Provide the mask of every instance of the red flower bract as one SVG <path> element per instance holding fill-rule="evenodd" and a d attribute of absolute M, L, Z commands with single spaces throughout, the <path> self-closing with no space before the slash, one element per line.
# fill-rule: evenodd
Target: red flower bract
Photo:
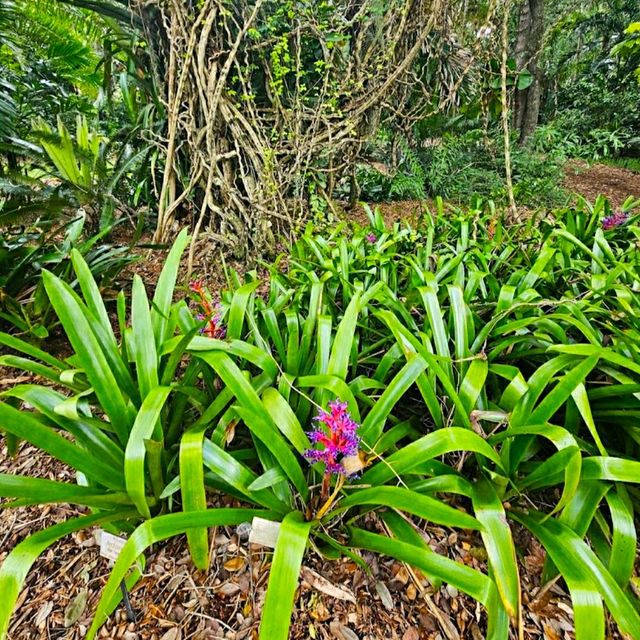
<path fill-rule="evenodd" d="M 191 281 L 189 285 L 190 290 L 195 294 L 198 303 L 203 312 L 197 315 L 198 319 L 207 322 L 202 329 L 202 333 L 208 337 L 219 339 L 224 339 L 226 335 L 226 330 L 222 322 L 222 309 L 219 303 L 214 303 L 208 291 L 204 286 L 201 280 Z"/>

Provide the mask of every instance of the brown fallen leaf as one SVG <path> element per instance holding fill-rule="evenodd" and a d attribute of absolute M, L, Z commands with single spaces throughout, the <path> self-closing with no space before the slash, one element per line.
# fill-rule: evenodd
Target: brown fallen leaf
<path fill-rule="evenodd" d="M 173 627 L 168 630 L 161 636 L 160 640 L 180 640 L 181 635 L 179 627 Z"/>
<path fill-rule="evenodd" d="M 410 626 L 404 633 L 402 637 L 402 640 L 419 640 L 420 636 L 419 635 L 419 631 L 414 626 Z"/>
<path fill-rule="evenodd" d="M 356 600 L 355 595 L 349 590 L 343 587 L 338 587 L 322 576 L 313 570 L 307 567 L 302 567 L 302 578 L 314 589 L 334 598 L 351 602 L 355 604 Z"/>
<path fill-rule="evenodd" d="M 557 633 L 555 629 L 549 625 L 543 623 L 544 637 L 545 640 L 561 640 L 561 636 Z"/>
<path fill-rule="evenodd" d="M 405 565 L 403 563 L 397 571 L 393 577 L 393 581 L 401 584 L 402 585 L 406 585 L 409 579 L 409 573 Z"/>
<path fill-rule="evenodd" d="M 383 582 L 377 580 L 375 587 L 384 607 L 390 612 L 394 607 L 393 600 L 388 588 Z"/>
<path fill-rule="evenodd" d="M 229 596 L 237 594 L 240 590 L 240 586 L 234 583 L 228 582 L 221 586 L 218 590 L 218 594 L 225 596 Z"/>
<path fill-rule="evenodd" d="M 34 620 L 34 624 L 38 629 L 43 629 L 47 619 L 53 608 L 53 603 L 50 599 L 42 605 L 38 611 Z"/>
<path fill-rule="evenodd" d="M 331 622 L 329 627 L 330 631 L 337 640 L 359 640 L 358 635 L 349 628 L 343 625 L 336 620 Z"/>
<path fill-rule="evenodd" d="M 238 571 L 244 567 L 246 563 L 245 558 L 240 556 L 237 556 L 224 563 L 225 570 L 232 572 Z"/>
<path fill-rule="evenodd" d="M 82 615 L 85 609 L 87 604 L 88 590 L 84 587 L 76 596 L 66 608 L 64 612 L 64 627 L 68 628 L 75 624 Z"/>

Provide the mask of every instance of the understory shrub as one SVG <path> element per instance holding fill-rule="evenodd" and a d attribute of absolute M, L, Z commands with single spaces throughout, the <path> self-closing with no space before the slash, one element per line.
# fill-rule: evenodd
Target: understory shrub
<path fill-rule="evenodd" d="M 76 353 L 63 361 L 5 334 L 1 343 L 23 354 L 2 361 L 46 377 L 67 388 L 66 394 L 42 385 L 22 385 L 2 395 L 0 426 L 15 447 L 18 438 L 32 443 L 78 470 L 77 485 L 0 474 L 3 508 L 49 502 L 73 502 L 94 512 L 28 537 L 11 552 L 0 569 L 0 634 L 4 634 L 26 573 L 38 554 L 62 535 L 93 524 L 130 534 L 104 589 L 88 637 L 93 638 L 117 603 L 121 580 L 134 582 L 140 569 L 128 572 L 150 545 L 186 531 L 194 565 L 206 570 L 209 560 L 208 527 L 243 523 L 257 517 L 280 523 L 260 625 L 261 639 L 287 639 L 301 563 L 308 546 L 329 558 L 347 556 L 363 566 L 360 548 L 381 553 L 421 569 L 436 590 L 445 581 L 480 602 L 486 610 L 486 638 L 505 640 L 523 624 L 517 549 L 512 526 L 526 527 L 547 551 L 544 578 L 562 577 L 573 597 L 577 640 L 605 637 L 605 607 L 622 632 L 633 635 L 640 626 L 636 597 L 630 587 L 635 562 L 640 398 L 638 227 L 634 201 L 614 212 L 603 199 L 508 227 L 492 206 L 479 203 L 470 210 L 446 211 L 440 199 L 414 229 L 399 224 L 386 228 L 379 213 L 370 214 L 370 226 L 353 231 L 343 224 L 321 236 L 308 227 L 286 261 L 278 259 L 272 266 L 266 292 L 253 271 L 242 279 L 231 273 L 228 291 L 208 292 L 204 282 L 192 283 L 188 300 L 172 301 L 179 256 L 187 241 L 184 231 L 172 250 L 151 303 L 139 278 L 134 281 L 129 324 L 124 296 L 118 298 L 119 340 L 81 255 L 71 254 L 81 296 L 53 274 L 45 273 L 45 288 Z M 423 521 L 479 533 L 487 553 L 486 573 L 433 552 L 420 533 Z M 237 507 L 207 509 L 207 492 L 214 489 L 236 500 Z"/>
<path fill-rule="evenodd" d="M 68 220 L 49 221 L 41 220 L 28 225 L 7 226 L 0 229 L 0 319 L 13 330 L 40 339 L 46 338 L 56 322 L 53 306 L 45 290 L 42 273 L 45 269 L 76 286 L 72 279 L 72 264 L 70 253 L 73 248 L 82 255 L 100 288 L 107 288 L 125 267 L 137 259 L 126 247 L 117 247 L 103 241 L 114 226 L 107 227 L 99 233 L 84 237 L 86 214 L 80 210 L 78 215 Z"/>

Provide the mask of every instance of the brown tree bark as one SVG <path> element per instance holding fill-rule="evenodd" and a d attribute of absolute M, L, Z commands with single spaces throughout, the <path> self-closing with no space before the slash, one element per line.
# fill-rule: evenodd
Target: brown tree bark
<path fill-rule="evenodd" d="M 518 71 L 528 70 L 532 77 L 532 84 L 525 89 L 516 90 L 514 118 L 514 125 L 519 131 L 519 143 L 524 143 L 537 127 L 541 98 L 542 73 L 538 65 L 544 29 L 544 0 L 523 0 L 520 6 L 518 25 L 518 31 L 515 48 L 515 55 L 516 67 Z"/>

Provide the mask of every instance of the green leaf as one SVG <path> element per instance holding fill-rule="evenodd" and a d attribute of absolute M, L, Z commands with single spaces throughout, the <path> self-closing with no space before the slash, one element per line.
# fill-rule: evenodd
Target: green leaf
<path fill-rule="evenodd" d="M 342 379 L 346 379 L 348 370 L 349 359 L 355 334 L 360 307 L 360 293 L 356 292 L 353 296 L 337 329 L 330 356 L 326 373 L 336 376 Z"/>
<path fill-rule="evenodd" d="M 60 371 L 63 371 L 69 368 L 67 364 L 44 351 L 16 337 L 0 331 L 0 344 L 8 348 L 25 354 L 43 362 Z"/>
<path fill-rule="evenodd" d="M 90 318 L 87 318 L 68 286 L 51 273 L 43 271 L 44 284 L 50 299 L 86 374 L 103 408 L 123 445 L 127 443 L 129 427 L 132 422 L 132 416 L 121 393 L 117 382 L 91 327 Z"/>
<path fill-rule="evenodd" d="M 482 525 L 481 534 L 488 557 L 491 573 L 496 584 L 506 610 L 509 615 L 515 622 L 516 628 L 520 623 L 521 609 L 520 585 L 515 546 L 502 504 L 494 488 L 488 480 L 482 479 L 475 483 L 472 498 L 475 515 Z"/>
<path fill-rule="evenodd" d="M 629 582 L 633 573 L 636 553 L 637 536 L 634 521 L 634 512 L 632 503 L 623 485 L 618 485 L 617 490 L 606 493 L 606 498 L 611 514 L 613 533 L 610 558 L 608 567 L 609 571 L 620 587 L 624 589 Z"/>
<path fill-rule="evenodd" d="M 242 329 L 244 322 L 244 318 L 248 301 L 251 295 L 259 285 L 258 280 L 245 284 L 234 292 L 228 315 L 227 328 L 227 335 L 229 339 L 239 339 L 242 335 Z"/>
<path fill-rule="evenodd" d="M 274 457 L 277 464 L 297 489 L 303 501 L 307 501 L 309 497 L 309 489 L 298 460 L 282 437 L 280 433 L 272 422 L 268 414 L 264 409 L 259 413 L 242 406 L 234 406 L 234 410 L 252 432 L 268 449 Z"/>
<path fill-rule="evenodd" d="M 529 418 L 530 422 L 536 424 L 548 422 L 566 401 L 580 384 L 583 384 L 586 378 L 596 365 L 598 361 L 598 356 L 594 355 L 589 357 L 572 369 L 562 377 L 550 393 L 545 396 L 545 397 L 531 414 Z"/>
<path fill-rule="evenodd" d="M 38 478 L 9 474 L 0 473 L 0 497 L 16 498 L 16 500 L 0 505 L 0 509 L 30 504 L 69 503 L 104 509 L 111 509 L 124 506 L 131 506 L 131 500 L 125 492 L 112 492 L 93 487 L 81 486 Z"/>
<path fill-rule="evenodd" d="M 281 524 L 273 558 L 259 632 L 260 640 L 287 640 L 289 636 L 290 621 L 303 558 L 309 535 L 311 523 L 304 521 L 302 514 L 295 512 L 287 514 Z"/>
<path fill-rule="evenodd" d="M 152 317 L 153 333 L 158 349 L 170 337 L 167 333 L 170 310 L 181 256 L 188 243 L 188 229 L 183 229 L 177 237 L 168 255 L 156 286 L 152 304 Z"/>
<path fill-rule="evenodd" d="M 385 422 L 395 406 L 427 367 L 427 362 L 419 356 L 415 355 L 413 357 L 409 356 L 406 363 L 403 367 L 388 385 L 367 416 L 361 426 L 360 433 L 362 440 L 370 444 L 374 443 L 380 436 L 384 428 Z"/>
<path fill-rule="evenodd" d="M 623 632 L 633 637 L 640 625 L 640 616 L 633 605 L 611 575 L 587 545 L 570 529 L 552 517 L 543 522 L 537 517 L 513 513 L 514 519 L 523 524 L 540 540 L 567 583 L 571 592 L 574 608 L 576 638 L 604 638 L 604 620 L 600 598 L 604 598 L 609 610 Z"/>
<path fill-rule="evenodd" d="M 464 428 L 452 427 L 439 430 L 421 438 L 406 446 L 380 462 L 364 473 L 361 479 L 362 484 L 381 485 L 395 476 L 401 476 L 428 460 L 456 450 L 471 451 L 478 453 L 488 458 L 501 468 L 502 464 L 498 455 L 480 436 Z"/>
<path fill-rule="evenodd" d="M 141 515 L 147 518 L 151 518 L 146 492 L 145 458 L 146 452 L 145 441 L 153 436 L 162 409 L 171 391 L 170 387 L 156 387 L 147 396 L 143 402 L 134 423 L 125 451 L 125 462 L 124 467 L 127 492 L 138 509 Z"/>
<path fill-rule="evenodd" d="M 81 448 L 43 424 L 30 413 L 19 410 L 4 403 L 0 403 L 0 427 L 5 431 L 27 441 L 84 474 L 88 478 L 118 492 L 124 489 L 122 478 L 119 474 L 115 473 L 112 467 L 88 451 Z"/>
<path fill-rule="evenodd" d="M 158 386 L 158 359 L 154 338 L 151 313 L 144 285 L 140 277 L 135 274 L 132 287 L 131 338 L 129 345 L 132 349 L 135 362 L 141 402 L 145 400 L 148 394 Z"/>
<path fill-rule="evenodd" d="M 427 574 L 435 576 L 469 595 L 487 608 L 489 620 L 489 626 L 487 632 L 487 640 L 507 640 L 509 623 L 494 583 L 490 578 L 475 570 L 438 554 L 426 552 L 419 547 L 349 526 L 349 544 L 354 547 L 366 549 L 392 557 L 416 567 Z"/>
<path fill-rule="evenodd" d="M 281 432 L 294 447 L 300 455 L 310 448 L 310 442 L 299 421 L 288 402 L 274 388 L 268 388 L 263 392 L 262 399 L 265 408 L 268 412 L 273 422 Z M 304 386 L 299 379 L 297 384 Z"/>
<path fill-rule="evenodd" d="M 273 493 L 265 489 L 248 489 L 259 478 L 252 471 L 242 464 L 227 452 L 214 444 L 206 438 L 203 447 L 203 458 L 204 464 L 208 468 L 222 480 L 252 502 L 280 513 L 287 512 L 289 507 L 275 497 Z"/>
<path fill-rule="evenodd" d="M 381 507 L 385 506 L 418 516 L 428 521 L 446 526 L 467 529 L 481 529 L 481 524 L 474 517 L 446 504 L 441 501 L 402 487 L 372 487 L 372 488 L 358 490 L 339 502 L 336 508 L 324 518 L 330 521 L 332 515 L 354 506 L 365 505 L 374 505 L 374 507 Z"/>

